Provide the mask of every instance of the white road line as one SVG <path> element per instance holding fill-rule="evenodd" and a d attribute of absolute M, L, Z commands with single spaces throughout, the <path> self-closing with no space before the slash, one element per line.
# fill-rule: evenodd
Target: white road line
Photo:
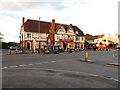
<path fill-rule="evenodd" d="M 8 66 L 11 68 L 19 67 L 15 65 L 13 66 Z"/>
<path fill-rule="evenodd" d="M 4 67 L 1 69 L 5 69 L 9 67 Z"/>
<path fill-rule="evenodd" d="M 21 66 L 28 66 L 24 64 L 22 65 L 18 65 Z"/>

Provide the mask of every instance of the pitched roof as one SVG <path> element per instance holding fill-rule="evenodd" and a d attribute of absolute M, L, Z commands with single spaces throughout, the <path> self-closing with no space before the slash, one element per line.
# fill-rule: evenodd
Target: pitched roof
<path fill-rule="evenodd" d="M 49 33 L 49 30 L 51 26 L 51 23 L 50 22 L 40 21 L 36 20 L 32 20 L 28 19 L 24 24 L 25 25 L 23 25 L 25 29 L 23 29 L 27 32 L 39 32 L 39 29 L 41 33 Z"/>
<path fill-rule="evenodd" d="M 24 26 L 24 31 L 27 32 L 34 32 L 38 33 L 40 31 L 42 33 L 49 33 L 49 30 L 51 26 L 51 22 L 42 21 L 29 19 L 21 26 Z M 55 32 L 59 27 L 61 25 L 65 28 L 66 32 L 69 27 L 69 25 L 65 24 L 55 23 Z M 78 35 L 84 35 L 82 31 L 76 26 L 73 26 L 71 27 L 75 30 L 73 31 L 78 31 L 79 32 Z"/>
<path fill-rule="evenodd" d="M 97 39 L 98 38 L 102 38 L 104 35 L 103 33 L 102 35 L 98 35 Z"/>
<path fill-rule="evenodd" d="M 79 32 L 75 34 L 77 35 L 83 36 L 85 34 L 76 26 L 72 26 L 72 27 L 75 33 L 77 31 Z"/>
<path fill-rule="evenodd" d="M 88 39 L 88 40 L 92 40 L 97 39 L 98 36 L 90 36 Z"/>

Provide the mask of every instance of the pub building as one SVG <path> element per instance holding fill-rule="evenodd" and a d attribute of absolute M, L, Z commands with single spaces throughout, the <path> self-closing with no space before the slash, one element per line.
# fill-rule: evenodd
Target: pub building
<path fill-rule="evenodd" d="M 44 45 L 60 45 L 60 48 L 63 49 L 80 49 L 80 48 L 84 49 L 85 38 L 84 34 L 78 27 L 71 24 L 69 25 L 65 24 L 55 23 L 55 19 L 52 19 L 52 22 L 48 22 L 44 21 L 36 20 L 29 19 L 25 21 L 25 19 L 23 16 L 22 20 L 22 24 L 20 32 L 20 44 L 21 48 L 27 49 L 28 50 L 32 50 L 33 48 L 38 49 L 38 48 L 42 49 Z"/>

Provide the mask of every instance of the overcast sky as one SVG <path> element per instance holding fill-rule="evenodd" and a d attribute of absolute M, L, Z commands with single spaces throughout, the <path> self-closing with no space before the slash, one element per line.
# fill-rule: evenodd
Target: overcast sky
<path fill-rule="evenodd" d="M 120 1 L 120 0 L 1 0 L 0 3 L 0 31 L 3 35 L 4 33 L 4 41 L 8 42 L 11 41 L 19 42 L 19 37 L 20 29 L 22 22 L 22 18 L 24 15 L 25 19 L 25 20 L 30 19 L 40 20 L 39 19 L 40 16 L 41 18 L 42 21 L 47 21 L 52 22 L 50 21 L 54 18 L 56 23 L 70 24 L 71 23 L 74 25 L 78 26 L 84 33 L 84 34 L 88 33 L 93 35 L 104 34 L 114 34 L 118 32 L 118 1 Z"/>

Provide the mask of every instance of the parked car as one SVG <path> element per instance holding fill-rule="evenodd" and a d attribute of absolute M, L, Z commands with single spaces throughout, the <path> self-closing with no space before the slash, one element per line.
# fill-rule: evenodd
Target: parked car
<path fill-rule="evenodd" d="M 20 50 L 20 47 L 16 46 L 10 46 L 9 49 L 12 50 Z"/>

